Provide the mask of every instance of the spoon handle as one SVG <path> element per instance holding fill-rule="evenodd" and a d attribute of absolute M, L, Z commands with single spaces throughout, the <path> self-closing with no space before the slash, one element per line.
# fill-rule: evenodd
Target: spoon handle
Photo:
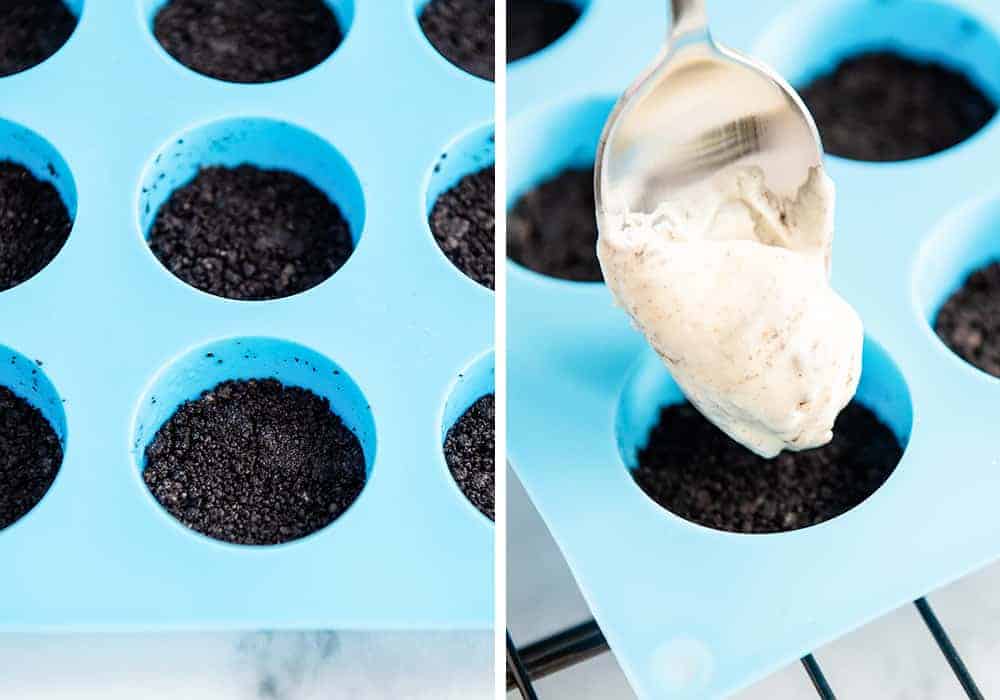
<path fill-rule="evenodd" d="M 671 6 L 671 39 L 676 41 L 681 36 L 692 34 L 708 35 L 708 20 L 706 6 L 706 0 L 670 0 Z"/>

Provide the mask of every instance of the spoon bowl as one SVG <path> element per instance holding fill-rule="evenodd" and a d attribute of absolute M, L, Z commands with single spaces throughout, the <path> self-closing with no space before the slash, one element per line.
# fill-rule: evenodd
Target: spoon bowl
<path fill-rule="evenodd" d="M 609 215 L 625 212 L 651 212 L 675 191 L 713 176 L 729 167 L 760 167 L 770 190 L 792 198 L 822 159 L 822 146 L 814 121 L 796 91 L 771 69 L 737 52 L 715 43 L 710 34 L 704 0 L 671 0 L 672 28 L 667 45 L 654 62 L 622 96 L 605 125 L 596 157 L 595 190 L 598 225 L 602 225 Z"/>

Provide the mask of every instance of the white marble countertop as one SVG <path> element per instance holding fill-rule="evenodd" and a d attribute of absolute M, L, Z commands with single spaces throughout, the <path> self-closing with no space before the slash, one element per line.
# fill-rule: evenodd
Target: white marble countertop
<path fill-rule="evenodd" d="M 390 632 L 219 633 L 92 636 L 70 635 L 0 635 L 0 698 L 15 700 L 327 700 L 342 699 L 486 700 L 493 697 L 493 635 L 489 632 L 458 633 Z"/>
<path fill-rule="evenodd" d="M 882 700 L 963 700 L 966 696 L 914 606 L 908 605 L 814 652 L 817 661 L 838 698 L 878 698 Z M 562 557 L 512 471 L 508 470 L 508 625 L 516 644 L 529 643 L 592 617 Z M 1000 697 L 1000 564 L 996 564 L 926 597 L 985 697 Z M 629 700 L 635 697 L 612 654 L 606 654 L 542 680 L 535 686 L 541 700 Z M 735 696 L 735 700 L 807 700 L 818 697 L 801 664 L 795 663 Z M 519 697 L 511 692 L 507 700 Z"/>

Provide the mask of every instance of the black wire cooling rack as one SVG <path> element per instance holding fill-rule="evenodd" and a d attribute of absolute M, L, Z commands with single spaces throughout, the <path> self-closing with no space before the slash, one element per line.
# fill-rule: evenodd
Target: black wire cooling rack
<path fill-rule="evenodd" d="M 570 668 L 589 659 L 611 651 L 597 623 L 592 620 L 562 631 L 520 648 L 515 647 L 508 629 L 507 636 L 507 690 L 518 690 L 524 700 L 539 700 L 533 683 L 545 677 Z M 921 598 L 913 602 L 920 616 L 965 692 L 969 700 L 985 700 L 961 657 L 926 599 Z M 834 700 L 837 696 L 813 655 L 809 654 L 800 660 L 818 695 L 823 700 Z"/>

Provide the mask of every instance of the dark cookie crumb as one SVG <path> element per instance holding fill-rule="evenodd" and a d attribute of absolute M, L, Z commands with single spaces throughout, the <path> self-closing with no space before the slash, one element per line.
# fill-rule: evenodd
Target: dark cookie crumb
<path fill-rule="evenodd" d="M 631 473 L 640 487 L 658 504 L 689 521 L 720 530 L 747 533 L 783 532 L 806 527 L 834 518 L 860 504 L 886 481 L 902 457 L 902 449 L 894 433 L 871 411 L 855 400 L 848 404 L 835 423 L 833 440 L 823 447 L 801 452 L 787 451 L 770 460 L 758 456 L 724 434 L 687 402 L 664 407 L 645 447 L 638 452 L 638 467 Z"/>
<path fill-rule="evenodd" d="M 510 63 L 542 50 L 564 35 L 574 25 L 581 15 L 580 9 L 573 4 L 559 0 L 507 0 L 507 62 Z"/>
<path fill-rule="evenodd" d="M 453 64 L 473 75 L 493 81 L 495 72 L 495 25 L 494 2 L 490 0 L 430 0 L 424 7 L 419 16 L 419 23 L 427 39 L 443 57 Z"/>
<path fill-rule="evenodd" d="M 38 410 L 4 386 L 0 386 L 0 530 L 7 528 L 26 514 L 41 501 L 53 482 L 62 463 L 63 449 L 58 437 L 50 424 Z"/>
<path fill-rule="evenodd" d="M 354 246 L 349 227 L 337 206 L 321 191 L 297 174 L 281 170 L 266 170 L 244 165 L 234 168 L 212 167 L 202 169 L 191 182 L 174 191 L 157 213 L 150 232 L 149 245 L 156 256 L 176 277 L 201 290 L 227 299 L 262 300 L 287 297 L 312 288 L 334 274 L 350 257 Z"/>
<path fill-rule="evenodd" d="M 62 0 L 4 0 L 0 5 L 0 77 L 12 75 L 33 67 L 50 57 L 66 43 L 77 25 L 77 19 L 68 9 Z"/>
<path fill-rule="evenodd" d="M 934 325 L 937 334 L 949 348 L 972 365 L 996 377 L 1000 377 L 1000 259 L 975 271 L 967 278 L 961 288 L 946 300 L 938 313 Z"/>
<path fill-rule="evenodd" d="M 898 161 L 926 156 L 948 149 L 973 135 L 993 118 L 997 105 L 964 74 L 937 62 L 911 59 L 891 51 L 859 53 L 841 62 L 832 73 L 818 78 L 801 90 L 802 97 L 816 120 L 826 151 L 835 155 L 863 161 Z"/>
<path fill-rule="evenodd" d="M 202 394 L 198 399 L 182 404 L 159 430 L 146 450 L 145 482 L 156 499 L 177 519 L 198 532 L 232 543 L 263 545 L 291 541 L 315 532 L 339 517 L 357 498 L 366 482 L 366 462 L 360 441 L 331 410 L 328 400 L 300 387 L 286 387 L 273 379 L 225 382 Z"/>
<path fill-rule="evenodd" d="M 596 250 L 598 235 L 595 210 L 593 168 L 569 168 L 522 195 L 515 203 L 509 214 L 508 225 L 508 256 L 519 264 L 545 275 L 575 281 L 603 281 Z"/>
<path fill-rule="evenodd" d="M 455 480 L 470 502 L 489 518 L 494 521 L 495 457 L 495 402 L 493 393 L 476 400 L 447 433 L 444 448 L 444 452 L 448 466 Z"/>
<path fill-rule="evenodd" d="M 52 184 L 38 179 L 23 166 L 7 161 L 0 161 L 0 291 L 7 290 L 33 277 L 52 261 L 67 241 L 72 225 L 69 213 L 58 192 Z"/>
<path fill-rule="evenodd" d="M 199 73 L 226 81 L 240 83 L 259 83 L 275 81 L 301 74 L 321 63 L 340 45 L 343 35 L 335 15 L 323 0 L 170 0 L 156 15 L 153 26 L 154 35 L 167 52 L 182 64 Z"/>
<path fill-rule="evenodd" d="M 471 279 L 488 288 L 494 289 L 495 275 L 495 175 L 493 165 L 464 177 L 454 186 L 439 196 L 432 209 L 429 221 L 430 227 L 439 246 L 452 263 Z"/>

